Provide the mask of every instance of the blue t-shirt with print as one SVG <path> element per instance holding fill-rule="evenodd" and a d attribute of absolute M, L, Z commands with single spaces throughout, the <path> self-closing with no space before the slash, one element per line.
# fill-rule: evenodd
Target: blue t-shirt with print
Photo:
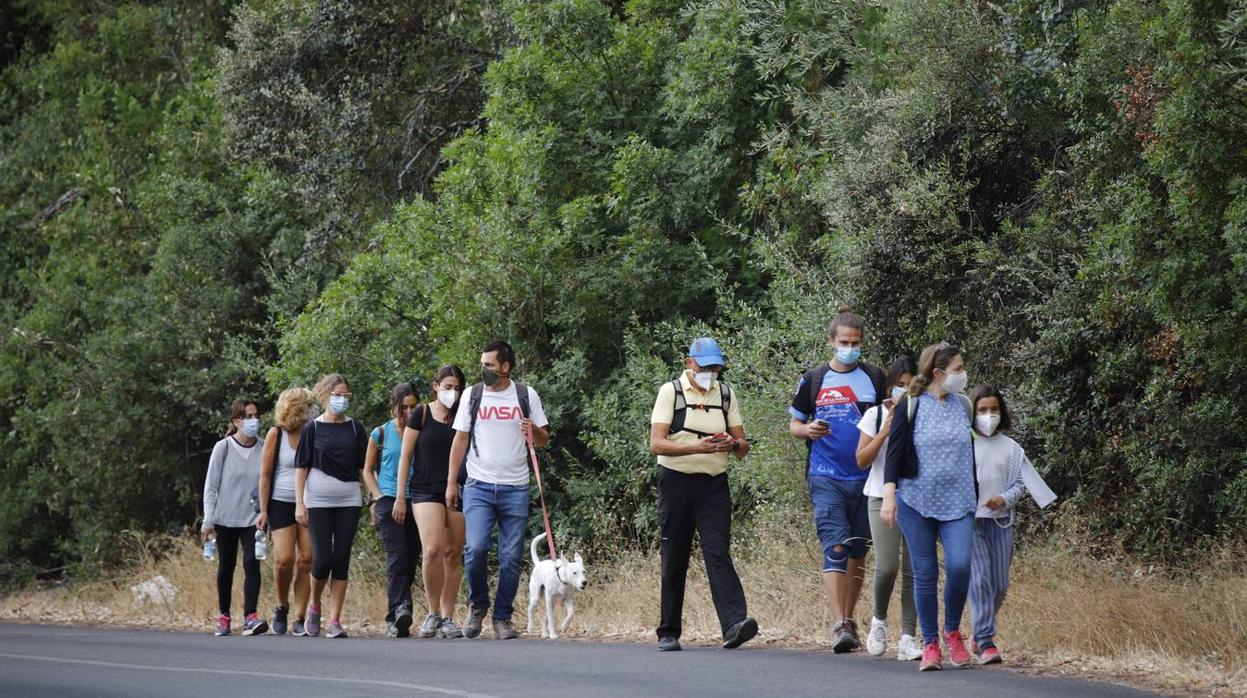
<path fill-rule="evenodd" d="M 789 410 L 792 417 L 805 422 L 818 418 L 829 423 L 830 432 L 827 436 L 813 441 L 809 454 L 808 475 L 842 480 L 855 481 L 868 479 L 869 471 L 858 467 L 856 457 L 860 434 L 857 425 L 865 411 L 877 403 L 876 391 L 870 376 L 858 365 L 848 372 L 839 372 L 832 368 L 826 372 L 814 405 L 804 375 L 801 379 Z"/>
<path fill-rule="evenodd" d="M 402 434 L 396 427 L 393 420 L 388 420 L 385 424 L 374 429 L 371 434 L 373 441 L 381 443 L 380 461 L 378 471 L 378 484 L 383 496 L 396 497 L 398 467 L 402 446 Z M 384 429 L 384 439 L 381 438 L 381 429 Z M 409 489 L 405 497 L 410 498 Z M 412 471 L 409 467 L 409 480 Z"/>

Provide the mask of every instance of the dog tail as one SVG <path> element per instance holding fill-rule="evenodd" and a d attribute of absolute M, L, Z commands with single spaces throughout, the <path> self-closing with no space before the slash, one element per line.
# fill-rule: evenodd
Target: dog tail
<path fill-rule="evenodd" d="M 533 538 L 530 544 L 530 550 L 532 561 L 534 565 L 538 564 L 540 561 L 537 550 L 538 542 L 546 538 L 546 534 L 544 532 Z"/>

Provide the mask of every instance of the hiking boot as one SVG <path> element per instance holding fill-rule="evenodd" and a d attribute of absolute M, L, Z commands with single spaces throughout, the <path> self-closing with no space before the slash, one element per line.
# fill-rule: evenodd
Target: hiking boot
<path fill-rule="evenodd" d="M 887 642 L 887 627 L 886 622 L 877 618 L 872 618 L 871 624 L 871 628 L 867 637 L 866 646 L 868 653 L 873 656 L 881 656 L 886 652 Z"/>
<path fill-rule="evenodd" d="M 319 636 L 321 628 L 321 621 L 322 615 L 319 610 L 309 610 L 307 618 L 305 622 L 305 634 L 309 637 L 315 637 Z"/>
<path fill-rule="evenodd" d="M 948 648 L 950 664 L 956 667 L 962 667 L 968 665 L 971 660 L 971 656 L 965 645 L 963 637 L 959 630 L 956 631 L 943 633 L 944 641 Z"/>
<path fill-rule="evenodd" d="M 463 630 L 464 636 L 470 639 L 475 638 L 480 635 L 482 628 L 483 621 L 488 612 L 488 608 L 481 609 L 473 608 L 470 611 L 470 615 L 467 623 Z"/>
<path fill-rule="evenodd" d="M 758 631 L 758 625 L 755 619 L 751 618 L 745 618 L 745 619 L 731 626 L 724 635 L 723 649 L 734 649 L 755 637 Z"/>
<path fill-rule="evenodd" d="M 834 653 L 845 653 L 850 652 L 856 647 L 856 642 L 849 628 L 849 621 L 846 619 L 838 622 L 833 626 L 833 641 L 832 648 Z"/>
<path fill-rule="evenodd" d="M 230 616 L 225 614 L 220 614 L 217 619 L 214 634 L 217 637 L 230 635 Z"/>
<path fill-rule="evenodd" d="M 442 619 L 439 628 L 440 636 L 444 639 L 457 639 L 463 637 L 463 632 L 452 618 L 448 617 Z"/>
<path fill-rule="evenodd" d="M 332 621 L 328 624 L 326 637 L 331 639 L 336 638 L 348 638 L 348 635 L 339 621 Z"/>
<path fill-rule="evenodd" d="M 394 637 L 401 638 L 409 637 L 410 633 L 409 631 L 413 622 L 413 618 L 410 609 L 405 605 L 401 605 L 397 611 L 393 622 L 396 633 Z"/>
<path fill-rule="evenodd" d="M 285 635 L 288 628 L 288 607 L 278 606 L 275 609 L 272 621 L 272 632 L 276 635 Z"/>
<path fill-rule="evenodd" d="M 499 640 L 509 640 L 518 638 L 519 634 L 515 629 L 511 620 L 505 620 L 493 619 L 493 629 L 495 634 L 495 638 Z"/>
<path fill-rule="evenodd" d="M 903 634 L 898 642 L 897 653 L 897 660 L 902 661 L 913 661 L 921 659 L 923 655 L 923 650 L 921 645 L 915 637 L 907 634 Z"/>
<path fill-rule="evenodd" d="M 433 638 L 437 633 L 439 628 L 443 621 L 441 617 L 436 614 L 428 613 L 418 632 L 418 637 L 423 638 Z"/>
<path fill-rule="evenodd" d="M 658 649 L 660 652 L 679 651 L 682 649 L 678 638 L 673 636 L 664 636 L 658 639 Z"/>
<path fill-rule="evenodd" d="M 269 628 L 268 624 L 265 620 L 258 617 L 258 614 L 253 613 L 246 616 L 242 635 L 246 636 L 261 635 L 267 632 Z"/>
<path fill-rule="evenodd" d="M 925 646 L 919 670 L 920 672 L 937 671 L 942 670 L 942 655 L 938 641 L 934 641 Z"/>
<path fill-rule="evenodd" d="M 986 646 L 978 655 L 978 663 L 981 665 L 988 665 L 1001 664 L 1003 659 L 996 646 Z"/>
<path fill-rule="evenodd" d="M 291 635 L 298 637 L 303 637 L 307 635 L 305 624 L 303 617 L 295 620 L 291 627 Z"/>

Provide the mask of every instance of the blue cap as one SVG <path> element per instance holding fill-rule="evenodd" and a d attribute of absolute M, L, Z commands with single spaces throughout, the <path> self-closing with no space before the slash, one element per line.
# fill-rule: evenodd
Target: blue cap
<path fill-rule="evenodd" d="M 703 366 L 724 365 L 725 361 L 719 345 L 714 339 L 707 337 L 700 337 L 695 340 L 690 347 L 688 356 L 696 361 L 698 365 Z"/>

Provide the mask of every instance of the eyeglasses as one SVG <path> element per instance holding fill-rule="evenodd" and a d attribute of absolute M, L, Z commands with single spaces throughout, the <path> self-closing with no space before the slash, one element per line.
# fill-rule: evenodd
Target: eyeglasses
<path fill-rule="evenodd" d="M 347 393 L 330 393 L 330 397 L 344 397 L 349 399 L 354 395 L 348 391 Z"/>

